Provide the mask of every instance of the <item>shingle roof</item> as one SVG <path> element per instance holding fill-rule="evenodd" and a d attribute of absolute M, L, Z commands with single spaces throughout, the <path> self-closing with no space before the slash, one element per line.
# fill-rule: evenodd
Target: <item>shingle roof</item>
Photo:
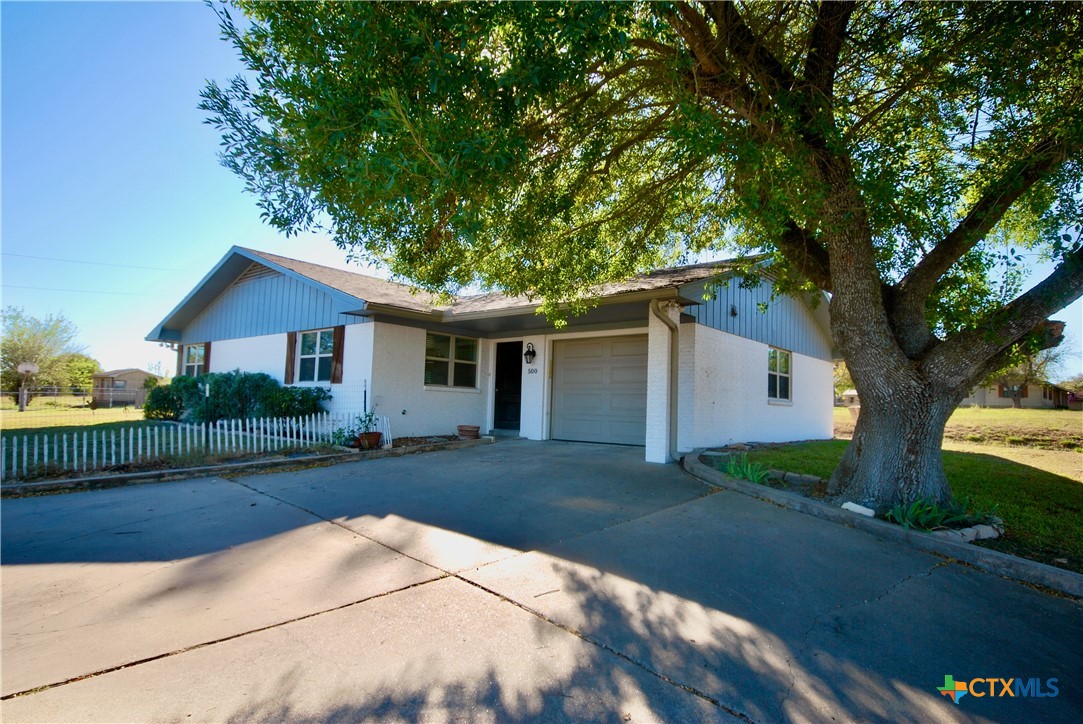
<path fill-rule="evenodd" d="M 540 302 L 527 296 L 510 297 L 500 292 L 461 297 L 449 306 L 436 305 L 432 296 L 423 293 L 415 295 L 409 286 L 354 272 L 319 265 L 252 249 L 245 249 L 250 253 L 319 283 L 370 303 L 387 305 L 419 312 L 442 311 L 452 316 L 534 307 Z M 598 297 L 610 297 L 622 294 L 675 287 L 704 279 L 727 270 L 732 264 L 726 261 L 701 263 L 658 270 L 623 281 L 604 284 L 593 293 Z"/>
<path fill-rule="evenodd" d="M 245 251 L 314 281 L 370 303 L 383 304 L 421 312 L 431 312 L 437 307 L 424 301 L 427 297 L 423 294 L 415 295 L 408 286 L 358 273 L 324 266 L 277 255 L 253 249 L 245 249 Z"/>
<path fill-rule="evenodd" d="M 724 272 L 732 266 L 731 262 L 722 261 L 688 265 L 657 270 L 623 281 L 607 283 L 597 288 L 591 295 L 600 298 L 617 296 L 621 294 L 677 287 Z M 448 311 L 454 315 L 506 310 L 521 307 L 532 307 L 537 305 L 538 301 L 525 296 L 509 297 L 500 293 L 492 293 L 461 298 L 454 303 Z"/>
<path fill-rule="evenodd" d="M 138 368 L 124 368 L 120 369 L 100 372 L 91 376 L 96 377 L 113 377 L 132 372 L 141 372 L 153 376 L 158 376 L 146 371 Z"/>

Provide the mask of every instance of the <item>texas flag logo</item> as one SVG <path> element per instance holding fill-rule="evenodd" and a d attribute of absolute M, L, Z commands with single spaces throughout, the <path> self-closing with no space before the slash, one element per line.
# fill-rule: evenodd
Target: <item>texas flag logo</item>
<path fill-rule="evenodd" d="M 936 688 L 942 695 L 950 697 L 957 706 L 960 699 L 968 693 L 967 684 L 964 682 L 955 682 L 952 675 L 945 675 L 944 680 L 944 686 Z"/>

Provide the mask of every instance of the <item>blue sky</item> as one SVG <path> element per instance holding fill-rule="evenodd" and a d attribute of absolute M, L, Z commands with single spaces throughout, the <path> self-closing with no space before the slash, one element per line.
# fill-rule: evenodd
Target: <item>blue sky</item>
<path fill-rule="evenodd" d="M 241 181 L 217 163 L 218 135 L 196 107 L 206 79 L 226 80 L 242 70 L 230 46 L 219 39 L 216 15 L 200 2 L 40 3 L 4 2 L 0 5 L 2 114 L 2 304 L 18 305 L 37 316 L 60 312 L 76 322 L 87 351 L 107 368 L 140 367 L 159 361 L 170 371 L 176 357 L 143 338 L 234 243 L 346 269 L 345 254 L 326 237 L 316 234 L 288 239 L 261 223 L 254 198 L 243 192 Z M 1071 352 L 1063 376 L 1083 372 L 1079 330 L 1083 327 L 1083 301 L 1054 316 L 1068 322 Z M 1050 270 L 1044 265 L 1035 268 L 1035 281 Z"/>

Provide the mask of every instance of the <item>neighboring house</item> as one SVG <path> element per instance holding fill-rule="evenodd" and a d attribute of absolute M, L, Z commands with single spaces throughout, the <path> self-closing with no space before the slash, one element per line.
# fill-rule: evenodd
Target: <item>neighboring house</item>
<path fill-rule="evenodd" d="M 860 404 L 859 395 L 855 389 L 847 389 L 842 393 L 841 398 L 843 404 L 848 407 L 859 406 Z"/>
<path fill-rule="evenodd" d="M 1047 383 L 1032 383 L 1021 387 L 1020 402 L 1022 408 L 1064 408 L 1069 406 L 1069 392 L 1061 387 Z M 972 390 L 970 395 L 961 402 L 959 406 L 1002 407 L 1013 407 L 1012 397 L 1013 391 L 1011 387 L 1003 384 L 995 384 L 985 387 L 979 387 Z"/>
<path fill-rule="evenodd" d="M 789 296 L 772 299 L 769 282 L 747 290 L 735 283 L 719 289 L 714 299 L 704 299 L 708 280 L 722 268 L 716 262 L 663 270 L 599 289 L 600 304 L 558 331 L 536 312 L 537 302 L 495 293 L 461 298 L 440 307 L 397 283 L 234 246 L 197 286 L 146 338 L 177 345 L 179 374 L 237 370 L 266 372 L 286 384 L 330 387 L 332 411 L 359 412 L 366 403 L 390 419 L 394 436 L 449 434 L 460 424 L 478 425 L 483 431 L 516 430 L 521 437 L 643 445 L 648 461 L 666 462 L 678 451 L 739 441 L 786 441 L 832 437 L 833 370 L 827 304 Z"/>
<path fill-rule="evenodd" d="M 157 375 L 137 368 L 127 368 L 97 373 L 92 376 L 92 396 L 99 406 L 107 407 L 120 406 L 135 406 L 142 407 L 145 401 L 147 390 L 144 385 L 148 378 L 162 379 Z"/>

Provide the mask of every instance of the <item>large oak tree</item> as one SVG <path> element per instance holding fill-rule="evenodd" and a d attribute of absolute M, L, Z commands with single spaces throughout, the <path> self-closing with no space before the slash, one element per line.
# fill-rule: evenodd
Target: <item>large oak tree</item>
<path fill-rule="evenodd" d="M 1071 3 L 796 2 L 411 4 L 238 2 L 243 19 L 221 8 L 222 28 L 249 68 L 247 75 L 205 88 L 202 106 L 223 134 L 223 162 L 244 178 L 272 224 L 289 232 L 326 224 L 346 250 L 380 260 L 424 289 L 441 290 L 478 282 L 513 293 L 533 292 L 554 312 L 559 304 L 589 297 L 591 287 L 703 249 L 730 247 L 769 252 L 766 268 L 780 290 L 819 288 L 829 292 L 834 343 L 846 362 L 864 406 L 853 439 L 831 483 L 838 494 L 871 504 L 949 497 L 939 447 L 946 419 L 971 386 L 1002 365 L 1019 343 L 1057 344 L 1042 321 L 1083 293 L 1079 189 L 1083 140 L 1083 5 Z M 1023 253 L 1043 254 L 1057 262 L 1054 273 L 1024 294 L 1019 292 Z"/>

